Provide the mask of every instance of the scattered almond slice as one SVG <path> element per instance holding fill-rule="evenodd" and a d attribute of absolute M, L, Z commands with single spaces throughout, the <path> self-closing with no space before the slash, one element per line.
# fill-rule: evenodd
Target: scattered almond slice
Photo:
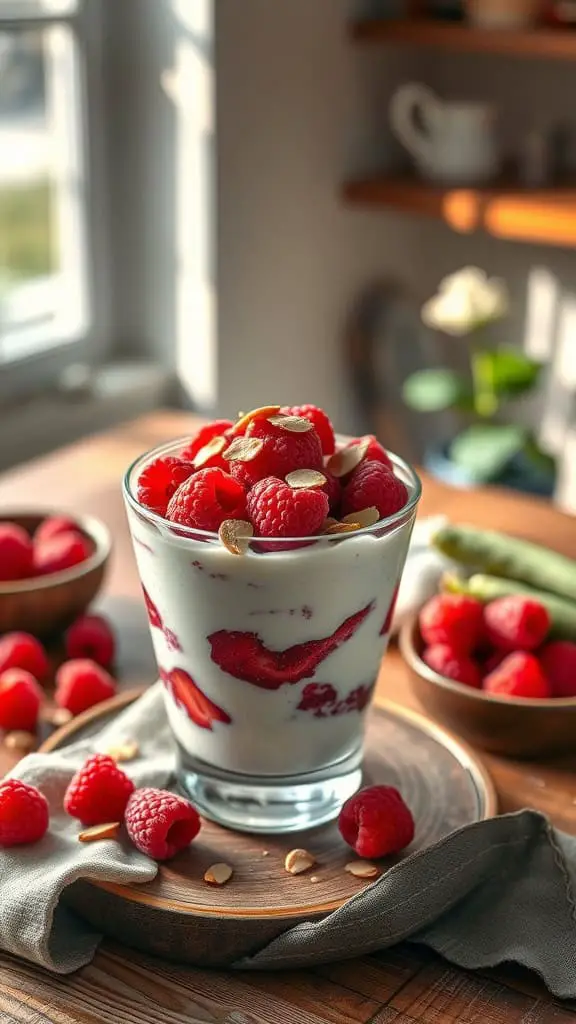
<path fill-rule="evenodd" d="M 310 852 L 304 849 L 293 849 L 286 855 L 284 863 L 285 870 L 289 873 L 294 875 L 302 873 L 308 870 L 316 864 L 316 860 Z"/>
<path fill-rule="evenodd" d="M 362 528 L 360 522 L 341 522 L 337 521 L 324 528 L 324 535 L 335 535 L 354 532 Z"/>
<path fill-rule="evenodd" d="M 104 752 L 117 762 L 127 762 L 135 759 L 139 755 L 140 751 L 138 743 L 132 739 L 111 747 Z"/>
<path fill-rule="evenodd" d="M 357 443 L 336 451 L 328 460 L 327 465 L 327 469 L 335 476 L 340 478 L 349 474 L 364 460 L 371 440 L 369 439 L 363 439 Z"/>
<path fill-rule="evenodd" d="M 351 861 L 345 865 L 345 871 L 358 878 L 373 878 L 381 874 L 380 868 L 376 865 L 363 860 Z"/>
<path fill-rule="evenodd" d="M 44 721 L 56 728 L 58 728 L 69 723 L 74 716 L 72 714 L 68 709 L 58 707 L 56 708 L 46 708 L 42 713 L 42 717 Z"/>
<path fill-rule="evenodd" d="M 204 875 L 204 881 L 209 884 L 218 886 L 226 884 L 232 876 L 233 870 L 231 866 L 225 863 L 216 863 L 207 869 Z"/>
<path fill-rule="evenodd" d="M 307 432 L 313 429 L 313 425 L 311 421 L 304 417 L 288 415 L 273 415 L 268 417 L 268 422 L 286 431 L 300 433 Z"/>
<path fill-rule="evenodd" d="M 235 555 L 244 555 L 248 551 L 250 540 L 254 534 L 253 525 L 247 521 L 235 519 L 230 519 L 223 522 L 219 529 L 219 539 L 223 546 L 231 553 Z"/>
<path fill-rule="evenodd" d="M 286 476 L 285 481 L 292 489 L 310 489 L 323 487 L 326 483 L 326 476 L 319 471 L 307 469 L 299 469 L 291 472 Z"/>
<path fill-rule="evenodd" d="M 263 857 L 265 857 L 269 856 L 270 851 L 266 849 L 265 849 L 261 851 Z"/>
<path fill-rule="evenodd" d="M 92 826 L 79 833 L 78 838 L 79 842 L 89 842 L 106 839 L 116 839 L 120 829 L 120 822 L 111 822 Z"/>
<path fill-rule="evenodd" d="M 354 512 L 342 518 L 342 523 L 351 523 L 358 524 L 362 527 L 368 527 L 376 524 L 381 518 L 378 508 L 372 506 L 358 512 Z"/>
<path fill-rule="evenodd" d="M 227 439 L 222 436 L 215 436 L 203 447 L 197 453 L 193 460 L 193 465 L 195 469 L 199 469 L 209 461 L 212 457 L 221 453 L 227 447 L 228 443 Z"/>
<path fill-rule="evenodd" d="M 236 437 L 227 449 L 222 453 L 222 457 L 228 461 L 233 461 L 248 462 L 255 458 L 263 448 L 263 442 L 261 438 L 243 437 Z"/>
<path fill-rule="evenodd" d="M 28 753 L 36 749 L 37 745 L 37 737 L 32 733 L 21 730 L 15 730 L 6 734 L 4 738 L 4 744 L 8 749 L 22 753 Z"/>
<path fill-rule="evenodd" d="M 316 883 L 320 881 L 319 876 L 315 875 L 311 875 L 309 881 L 312 883 Z"/>
<path fill-rule="evenodd" d="M 278 413 L 281 407 L 278 405 L 269 405 L 271 406 L 260 407 L 252 410 L 246 413 L 238 413 L 239 417 L 234 427 L 234 432 L 240 432 L 248 427 L 253 420 L 267 418 Z"/>

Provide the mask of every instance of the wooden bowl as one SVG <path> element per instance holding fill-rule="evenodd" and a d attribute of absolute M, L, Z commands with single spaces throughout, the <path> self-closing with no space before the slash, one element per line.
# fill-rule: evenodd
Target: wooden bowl
<path fill-rule="evenodd" d="M 417 618 L 411 618 L 402 628 L 399 639 L 401 653 L 410 671 L 412 687 L 419 701 L 430 715 L 446 725 L 473 745 L 488 752 L 523 758 L 552 755 L 576 749 L 576 698 L 537 699 L 511 698 L 493 695 L 456 682 L 436 672 L 425 664 L 421 657 L 424 645 L 419 630 Z"/>
<path fill-rule="evenodd" d="M 63 629 L 89 606 L 102 586 L 111 549 L 111 539 L 108 529 L 100 520 L 87 516 L 75 517 L 79 528 L 94 544 L 93 554 L 81 563 L 61 572 L 15 581 L 0 581 L 0 634 L 12 631 L 26 631 L 40 637 L 46 637 Z M 63 513 L 48 511 L 42 513 L 4 512 L 0 517 L 0 522 L 14 522 L 31 534 L 46 517 Z"/>

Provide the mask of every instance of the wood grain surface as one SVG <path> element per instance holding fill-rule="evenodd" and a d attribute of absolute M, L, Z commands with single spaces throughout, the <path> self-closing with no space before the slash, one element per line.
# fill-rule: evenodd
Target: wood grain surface
<path fill-rule="evenodd" d="M 175 966 L 105 941 L 92 964 L 70 977 L 59 977 L 0 953 L 0 1021 L 4 1024 L 249 1024 L 525 1024 L 568 1024 L 576 1022 L 576 1006 L 552 1000 L 537 979 L 520 970 L 473 973 L 457 970 L 427 951 L 408 945 L 378 955 L 308 971 L 243 974 Z M 129 686 L 153 678 L 153 657 L 120 495 L 120 479 L 129 462 L 143 450 L 194 430 L 195 418 L 177 413 L 157 413 L 78 444 L 4 475 L 0 482 L 0 504 L 37 507 L 39 493 L 51 504 L 101 517 L 111 529 L 116 547 L 104 604 L 116 619 L 121 636 L 119 666 L 124 686 Z M 453 490 L 425 478 L 422 514 L 443 512 L 453 518 L 516 533 L 576 557 L 576 521 L 545 503 L 494 490 L 467 492 Z M 522 763 L 486 756 L 482 759 L 491 771 L 504 811 L 530 805 L 544 811 L 562 828 L 576 834 L 576 757 L 552 763 Z M 389 651 L 380 674 L 378 695 L 416 708 L 403 664 L 395 651 Z M 0 770 L 7 770 L 16 758 L 2 750 Z"/>
<path fill-rule="evenodd" d="M 355 857 L 343 843 L 335 822 L 292 836 L 262 837 L 233 832 L 206 821 L 197 840 L 187 849 L 160 867 L 157 877 L 149 883 L 133 886 L 99 882 L 78 882 L 67 892 L 66 901 L 103 933 L 142 951 L 198 966 L 226 966 L 300 922 L 324 917 L 374 880 L 353 877 L 344 866 Z M 496 813 L 496 799 L 491 780 L 472 752 L 459 744 L 457 739 L 416 713 L 388 703 L 370 712 L 367 728 L 365 784 L 385 783 L 401 790 L 414 815 L 417 833 L 405 854 L 425 849 L 453 830 Z M 54 734 L 41 748 L 45 751 L 61 749 L 75 740 L 97 735 L 108 722 L 135 699 L 133 690 L 95 707 Z M 284 870 L 285 855 L 295 846 L 309 850 L 317 860 L 312 870 L 294 877 Z M 228 863 L 235 871 L 229 884 L 220 888 L 207 886 L 202 879 L 207 868 L 218 862 Z M 377 863 L 383 873 L 400 858 L 391 856 Z"/>

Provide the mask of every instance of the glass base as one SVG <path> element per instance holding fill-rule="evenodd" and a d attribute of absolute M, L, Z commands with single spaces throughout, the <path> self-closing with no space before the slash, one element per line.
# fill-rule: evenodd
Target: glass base
<path fill-rule="evenodd" d="M 359 789 L 362 779 L 362 752 L 360 748 L 343 761 L 318 771 L 290 777 L 253 777 L 221 770 L 192 758 L 178 746 L 177 780 L 181 789 L 203 816 L 231 829 L 251 833 L 281 834 L 309 829 L 332 820 L 337 816 L 343 803 Z"/>

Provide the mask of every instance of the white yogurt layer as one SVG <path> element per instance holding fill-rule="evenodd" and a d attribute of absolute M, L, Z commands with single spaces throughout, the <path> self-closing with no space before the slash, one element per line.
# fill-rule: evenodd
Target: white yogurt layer
<path fill-rule="evenodd" d="M 217 543 L 203 543 L 172 534 L 169 527 L 153 525 L 128 508 L 141 582 L 157 609 L 164 628 L 151 627 L 158 667 L 166 674 L 177 668 L 188 673 L 203 693 L 224 711 L 230 722 L 214 720 L 208 728 L 198 725 L 166 689 L 166 704 L 171 725 L 182 747 L 192 756 L 220 769 L 257 776 L 291 775 L 313 771 L 339 761 L 355 751 L 361 742 L 364 713 L 356 710 L 316 717 L 312 710 L 297 709 L 308 684 L 331 684 L 340 703 L 359 687 L 370 687 L 374 682 L 389 637 L 381 632 L 405 562 L 412 521 L 379 538 L 372 533 L 354 534 L 287 552 L 234 556 Z M 369 606 L 370 610 L 352 636 L 331 653 L 304 679 L 271 690 L 234 677 L 213 662 L 208 637 L 221 630 L 255 634 L 270 651 L 282 651 L 301 643 L 331 637 L 346 619 Z"/>

